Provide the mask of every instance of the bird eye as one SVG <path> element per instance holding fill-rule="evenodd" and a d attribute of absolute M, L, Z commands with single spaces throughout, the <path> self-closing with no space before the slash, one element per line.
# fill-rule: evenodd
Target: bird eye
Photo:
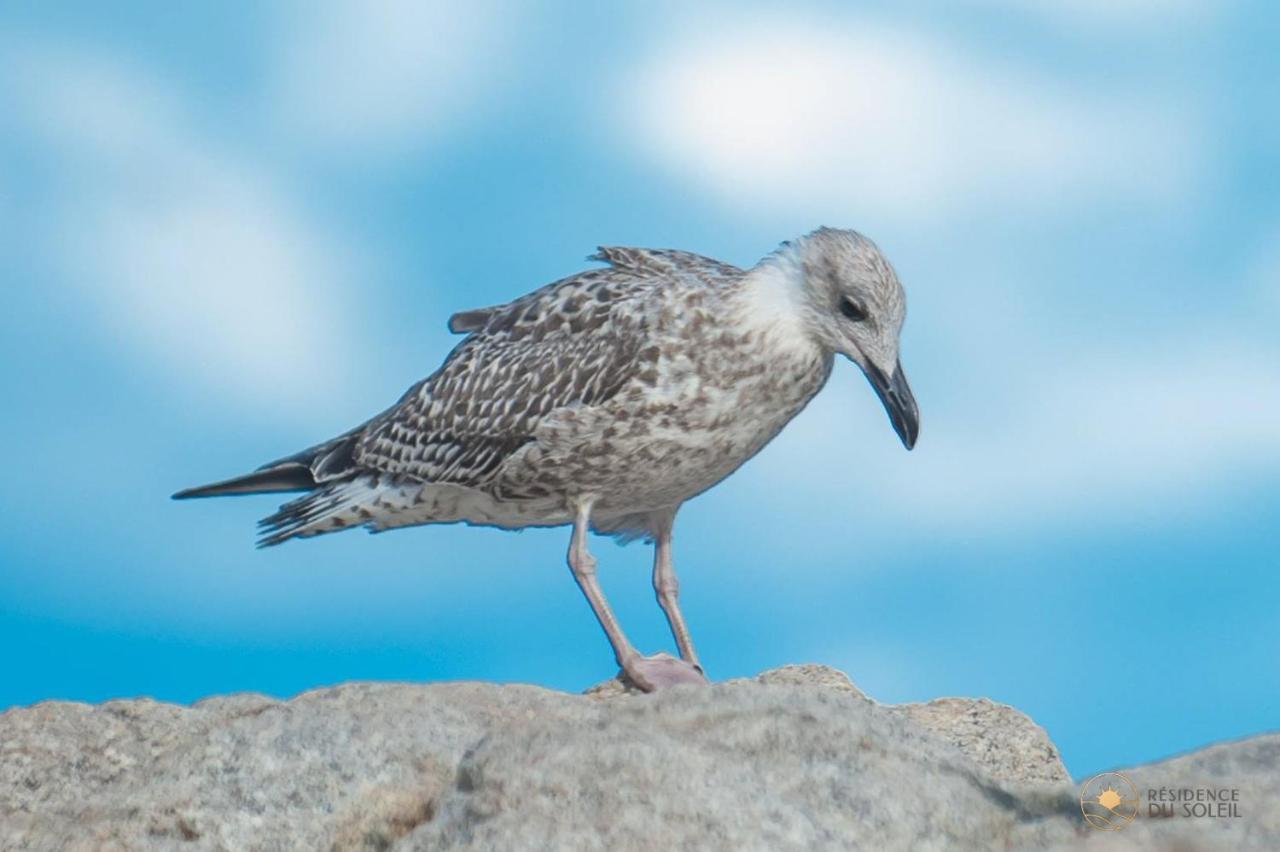
<path fill-rule="evenodd" d="M 846 297 L 841 299 L 840 310 L 843 316 L 852 321 L 859 322 L 864 321 L 867 317 L 866 309 Z"/>

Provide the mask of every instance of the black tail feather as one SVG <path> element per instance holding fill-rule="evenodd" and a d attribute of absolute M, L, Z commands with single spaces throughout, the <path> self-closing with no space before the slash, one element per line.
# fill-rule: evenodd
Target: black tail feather
<path fill-rule="evenodd" d="M 172 496 L 176 500 L 218 496 L 305 491 L 318 487 L 310 466 L 295 462 L 287 462 L 282 464 L 223 481 L 180 491 Z"/>
<path fill-rule="evenodd" d="M 335 494 L 331 488 L 323 488 L 302 496 L 282 505 L 277 512 L 258 522 L 259 534 L 258 548 L 262 548 L 280 544 L 293 537 L 300 535 L 316 535 L 319 530 L 307 533 L 302 530 L 323 515 L 330 513 L 342 503 L 341 494 Z M 337 530 L 336 526 L 327 531 Z"/>

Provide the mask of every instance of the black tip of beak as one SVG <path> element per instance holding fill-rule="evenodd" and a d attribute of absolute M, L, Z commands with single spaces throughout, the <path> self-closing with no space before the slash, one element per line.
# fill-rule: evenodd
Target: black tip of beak
<path fill-rule="evenodd" d="M 869 365 L 866 371 L 868 377 L 886 409 L 894 429 L 908 451 L 914 447 L 919 433 L 919 411 L 914 397 L 906 378 L 900 362 L 897 362 L 892 376 L 886 376 L 883 371 L 873 365 Z"/>

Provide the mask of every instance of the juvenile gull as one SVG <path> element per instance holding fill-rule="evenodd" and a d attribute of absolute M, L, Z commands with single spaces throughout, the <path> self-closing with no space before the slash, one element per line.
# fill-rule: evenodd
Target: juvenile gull
<path fill-rule="evenodd" d="M 899 334 L 905 315 L 904 292 L 891 266 L 870 240 L 853 231 L 823 228 L 783 245 L 748 271 L 685 251 L 603 247 L 591 259 L 607 264 L 548 285 L 507 304 L 454 314 L 449 330 L 466 336 L 435 373 L 412 387 L 394 406 L 345 434 L 236 478 L 178 493 L 175 498 L 295 491 L 308 491 L 262 521 L 261 547 L 360 526 L 376 531 L 411 525 L 460 522 L 512 529 L 572 524 L 568 561 L 575 580 L 588 600 L 626 677 L 645 691 L 705 678 L 680 608 L 671 547 L 673 521 L 682 503 L 720 482 L 763 448 L 827 382 L 836 353 L 857 363 L 880 398 L 901 441 L 910 450 L 918 434 L 918 411 L 898 358 Z M 603 595 L 587 542 L 589 529 L 626 540 L 642 537 L 655 543 L 653 583 L 681 656 L 642 656 L 628 640 Z"/>

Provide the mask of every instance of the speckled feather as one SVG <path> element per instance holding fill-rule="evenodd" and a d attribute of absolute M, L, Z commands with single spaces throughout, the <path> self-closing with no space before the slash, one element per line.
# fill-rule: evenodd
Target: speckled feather
<path fill-rule="evenodd" d="M 598 466 L 622 434 L 635 438 L 646 420 L 641 412 L 613 414 L 633 423 L 624 430 L 604 426 L 593 441 L 582 424 L 597 421 L 606 404 L 625 390 L 632 406 L 642 404 L 671 360 L 662 358 L 658 345 L 682 307 L 689 327 L 711 332 L 711 319 L 704 310 L 720 290 L 743 278 L 739 268 L 684 251 L 604 247 L 592 258 L 610 265 L 563 279 L 504 305 L 454 314 L 451 329 L 469 334 L 438 371 L 409 390 L 395 406 L 340 438 L 263 467 L 307 464 L 319 487 L 263 521 L 265 545 L 364 523 L 375 529 L 440 520 L 464 520 L 508 526 L 564 522 L 566 493 L 575 490 L 574 474 L 584 475 L 577 488 L 608 487 L 610 477 L 582 469 Z M 559 463 L 566 433 L 586 442 Z M 672 404 L 663 403 L 658 423 L 671 421 Z M 650 507 L 632 503 L 625 514 L 641 514 Z M 581 455 L 598 460 L 584 466 Z"/>
<path fill-rule="evenodd" d="M 905 294 L 892 268 L 871 241 L 854 231 L 820 228 L 782 246 L 747 271 L 685 251 L 603 247 L 592 259 L 607 265 L 556 282 L 506 304 L 464 311 L 450 318 L 450 330 L 466 336 L 437 371 L 410 389 L 394 406 L 360 426 L 331 440 L 245 475 L 178 492 L 176 499 L 303 490 L 309 492 L 262 521 L 261 547 L 358 526 L 377 532 L 403 526 L 456 522 L 511 528 L 573 524 L 568 563 L 629 681 L 645 691 L 707 681 L 679 605 L 670 537 L 682 503 L 721 482 L 768 444 L 825 385 L 837 354 L 861 368 L 907 450 L 916 445 L 920 415 L 899 357 L 899 339 L 906 312 Z M 603 595 L 587 543 L 587 527 L 626 540 L 643 537 L 654 541 L 653 585 L 680 654 L 643 656 L 626 637 Z"/>
<path fill-rule="evenodd" d="M 458 521 L 509 528 L 570 523 L 585 506 L 593 529 L 625 538 L 650 537 L 667 528 L 681 503 L 722 481 L 767 444 L 825 385 L 837 352 L 856 362 L 873 383 L 906 446 L 913 446 L 919 416 L 897 359 L 906 300 L 895 274 L 873 243 L 856 232 L 821 228 L 778 249 L 748 270 L 683 251 L 612 247 L 590 258 L 607 264 L 545 286 L 509 303 L 454 314 L 450 329 L 467 335 L 436 372 L 409 390 L 396 405 L 342 436 L 266 466 L 254 474 L 183 492 L 180 496 L 308 490 L 262 522 L 264 546 L 361 525 L 375 531 L 404 526 Z"/>
<path fill-rule="evenodd" d="M 455 313 L 449 327 L 466 336 L 436 372 L 410 389 L 394 406 L 347 433 L 239 477 L 178 492 L 180 498 L 306 490 L 262 522 L 262 546 L 358 526 L 377 531 L 403 526 L 460 521 L 509 528 L 569 523 L 585 508 L 593 529 L 626 538 L 651 535 L 668 528 L 680 504 L 720 482 L 766 445 L 827 382 L 836 353 L 854 360 L 869 378 L 908 449 L 918 433 L 918 412 L 898 360 L 898 340 L 905 313 L 905 298 L 895 273 L 871 241 L 853 231 L 822 228 L 784 245 L 747 270 L 684 251 L 611 247 L 590 258 L 606 264 L 545 286 L 510 303 Z"/>

